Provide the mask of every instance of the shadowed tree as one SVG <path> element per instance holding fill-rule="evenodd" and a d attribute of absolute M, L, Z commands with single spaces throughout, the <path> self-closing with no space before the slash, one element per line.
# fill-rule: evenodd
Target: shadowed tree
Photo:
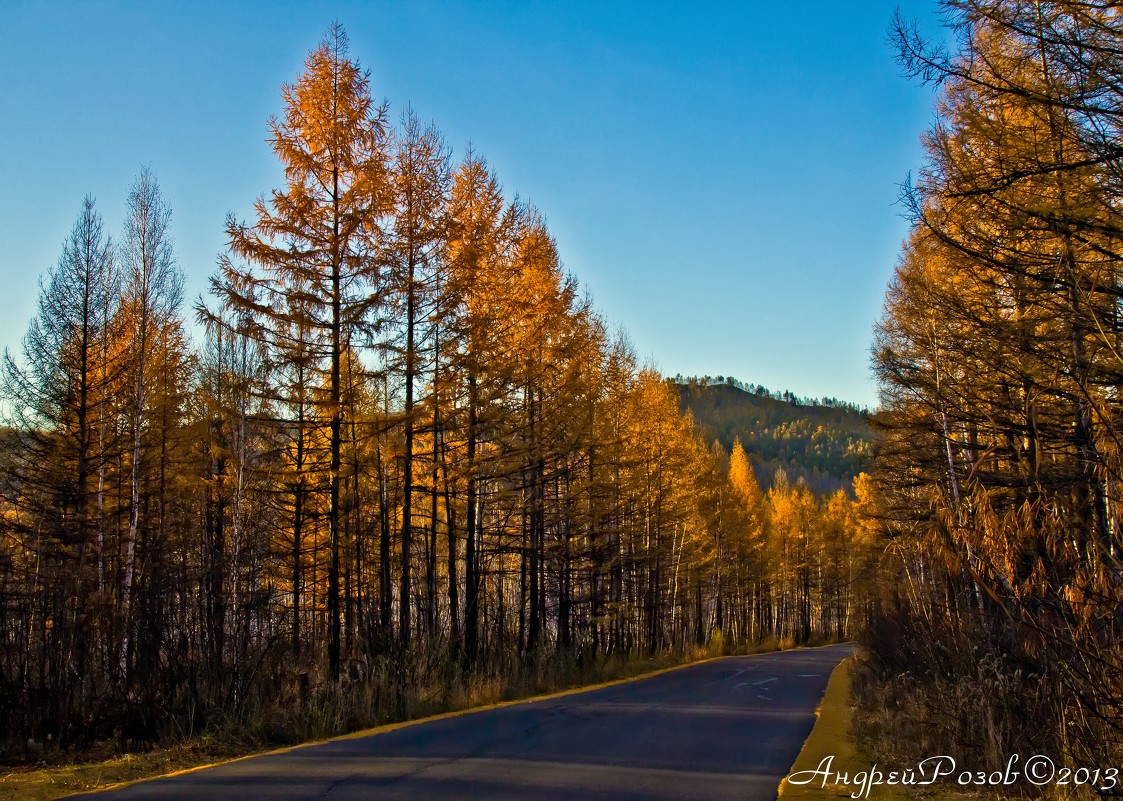
<path fill-rule="evenodd" d="M 112 245 L 91 197 L 86 198 L 58 261 L 41 285 L 37 311 L 23 340 L 19 359 L 5 351 L 2 388 L 10 425 L 17 433 L 19 446 L 4 460 L 10 471 L 3 483 L 5 503 L 21 512 L 8 523 L 25 522 L 48 535 L 33 537 L 39 556 L 58 570 L 42 571 L 42 585 L 35 589 L 55 604 L 49 613 L 55 621 L 43 643 L 52 686 L 42 688 L 54 694 L 57 715 L 65 722 L 80 711 L 80 699 L 89 692 L 105 693 L 105 663 L 98 660 L 107 646 L 103 607 L 87 601 L 100 597 L 99 588 L 104 582 L 103 563 L 104 528 L 96 478 L 102 474 L 114 443 L 105 435 L 108 419 L 116 409 L 121 364 L 107 361 L 114 344 L 119 285 Z"/>

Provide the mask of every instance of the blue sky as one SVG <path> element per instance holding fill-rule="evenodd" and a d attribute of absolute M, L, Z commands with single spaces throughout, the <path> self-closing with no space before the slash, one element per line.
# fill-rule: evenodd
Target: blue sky
<path fill-rule="evenodd" d="M 0 283 L 0 345 L 16 346 L 33 312 L 38 276 L 53 263 L 87 193 L 94 195 L 111 231 L 119 230 L 126 191 L 142 164 L 151 164 L 173 209 L 173 232 L 191 300 L 201 293 L 224 245 L 223 220 L 228 211 L 247 218 L 254 199 L 280 182 L 280 171 L 266 142 L 266 119 L 281 110 L 280 84 L 294 79 L 327 25 L 337 17 L 349 31 L 353 54 L 371 71 L 372 89 L 398 113 L 408 104 L 440 127 L 459 155 L 468 141 L 491 162 L 506 190 L 534 202 L 548 219 L 567 269 L 577 275 L 611 323 L 628 331 L 640 355 L 667 373 L 727 375 L 804 395 L 829 395 L 872 405 L 875 399 L 868 354 L 872 328 L 906 228 L 896 204 L 899 183 L 922 163 L 919 136 L 932 120 L 932 90 L 900 78 L 886 34 L 896 7 L 936 32 L 934 2 L 906 1 L 681 4 L 570 2 L 49 3 L 0 0 Z"/>

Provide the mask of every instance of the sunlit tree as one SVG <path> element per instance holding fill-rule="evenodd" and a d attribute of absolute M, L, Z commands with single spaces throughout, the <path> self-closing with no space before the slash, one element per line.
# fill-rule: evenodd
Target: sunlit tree
<path fill-rule="evenodd" d="M 386 110 L 372 101 L 368 75 L 348 55 L 348 38 L 338 22 L 329 29 L 319 47 L 309 55 L 297 83 L 283 86 L 284 117 L 270 121 L 273 149 L 285 168 L 286 186 L 255 202 L 256 221 L 248 225 L 230 219 L 227 226 L 231 253 L 249 265 L 246 269 L 225 261 L 219 290 L 225 303 L 258 317 L 266 330 L 282 322 L 307 330 L 313 368 L 324 374 L 322 406 L 327 416 L 329 462 L 327 467 L 329 542 L 327 586 L 329 673 L 338 678 L 341 658 L 340 538 L 340 485 L 343 445 L 342 370 L 346 349 L 363 344 L 373 308 L 383 300 L 383 281 L 374 252 L 392 196 L 388 174 Z"/>

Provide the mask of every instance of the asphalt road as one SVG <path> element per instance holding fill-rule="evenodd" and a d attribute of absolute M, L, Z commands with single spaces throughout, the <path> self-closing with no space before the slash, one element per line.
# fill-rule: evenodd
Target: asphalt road
<path fill-rule="evenodd" d="M 114 791 L 78 796 L 93 801 L 200 801 L 211 798 L 238 801 L 336 801 L 462 799 L 537 801 L 776 799 L 777 789 L 814 724 L 814 713 L 832 670 L 852 650 L 848 644 L 754 656 L 724 658 L 640 680 L 574 694 L 422 723 L 371 736 L 329 742 L 227 764 L 176 777 L 145 782 Z"/>

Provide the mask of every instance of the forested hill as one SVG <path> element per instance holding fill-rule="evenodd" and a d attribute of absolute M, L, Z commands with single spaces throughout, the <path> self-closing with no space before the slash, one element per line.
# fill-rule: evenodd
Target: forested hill
<path fill-rule="evenodd" d="M 777 468 L 783 467 L 793 483 L 802 477 L 814 493 L 831 493 L 841 488 L 850 492 L 853 478 L 864 469 L 870 454 L 871 433 L 868 410 L 832 399 L 803 399 L 786 392 L 779 394 L 755 385 L 744 385 L 734 379 L 690 378 L 676 376 L 673 380 L 679 391 L 682 408 L 689 410 L 711 439 L 717 438 L 728 452 L 736 438 L 740 438 L 762 488 L 770 487 Z"/>

